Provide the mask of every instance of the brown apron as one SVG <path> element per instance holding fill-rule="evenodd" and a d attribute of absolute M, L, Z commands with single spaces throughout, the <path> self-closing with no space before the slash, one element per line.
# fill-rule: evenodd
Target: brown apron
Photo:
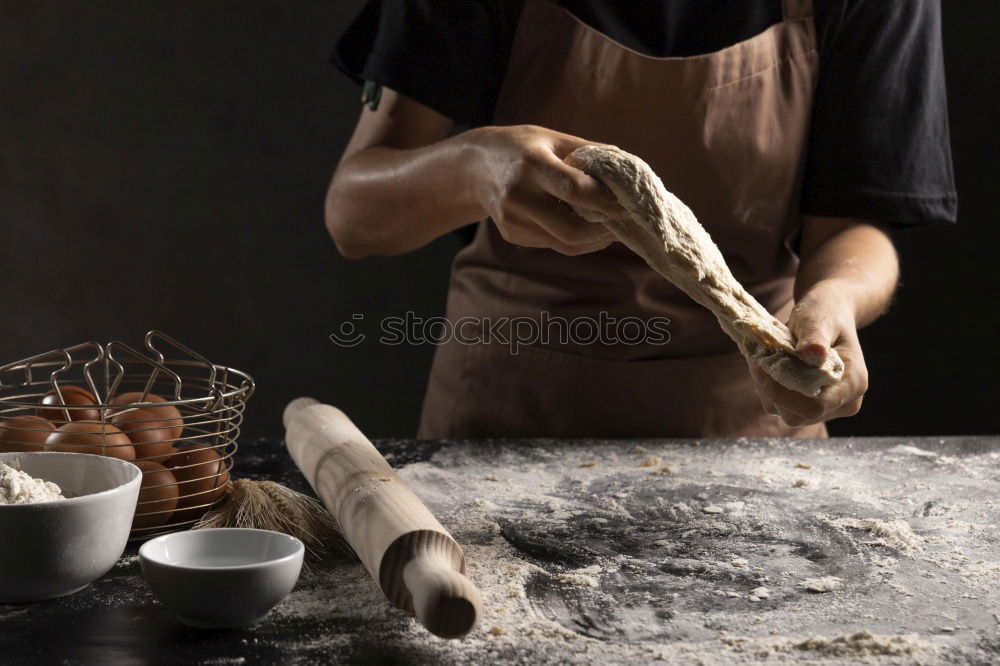
<path fill-rule="evenodd" d="M 447 319 L 461 324 L 463 339 L 444 341 L 436 350 L 418 437 L 723 437 L 723 436 L 827 436 L 823 424 L 794 429 L 762 411 L 744 360 L 712 315 L 656 273 L 619 242 L 602 251 L 572 258 L 553 251 L 518 247 L 504 241 L 491 221 L 480 224 L 473 242 L 455 257 L 447 306 Z M 801 221 L 798 201 L 818 64 L 811 0 L 784 0 L 783 21 L 754 37 L 714 53 L 686 58 L 659 58 L 639 54 L 595 30 L 552 2 L 528 0 L 520 18 L 494 120 L 497 125 L 534 124 L 593 141 L 614 144 L 643 158 L 664 181 L 665 186 L 688 205 L 717 242 L 735 276 L 772 314 L 786 320 L 793 304 L 793 280 L 799 260 L 792 249 Z M 635 341 L 633 319 L 627 337 L 631 343 L 593 342 L 584 323 L 571 336 L 551 321 L 637 318 L 642 322 L 668 318 L 669 342 Z M 548 323 L 549 339 L 534 339 L 515 354 L 505 340 L 470 345 L 510 317 L 531 338 L 531 322 Z"/>

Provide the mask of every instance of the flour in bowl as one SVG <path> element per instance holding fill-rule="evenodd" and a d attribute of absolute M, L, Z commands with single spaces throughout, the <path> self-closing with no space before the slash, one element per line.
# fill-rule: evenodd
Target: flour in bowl
<path fill-rule="evenodd" d="M 4 463 L 0 463 L 0 505 L 27 504 L 65 499 L 59 486 L 54 483 L 37 478 Z"/>

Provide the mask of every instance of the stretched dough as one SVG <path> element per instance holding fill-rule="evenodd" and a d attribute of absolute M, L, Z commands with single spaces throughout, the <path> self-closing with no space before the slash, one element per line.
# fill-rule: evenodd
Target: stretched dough
<path fill-rule="evenodd" d="M 773 316 L 734 279 L 719 249 L 688 207 L 664 188 L 662 182 L 643 160 L 614 146 L 588 145 L 574 150 L 565 161 L 605 184 L 629 214 L 630 221 L 612 220 L 597 212 L 575 208 L 576 212 L 589 221 L 603 224 L 623 243 L 642 257 L 655 270 L 697 302 L 714 313 L 723 329 L 736 343 L 746 359 L 757 365 L 782 386 L 809 396 L 816 396 L 823 387 L 837 382 L 843 377 L 844 363 L 833 348 L 821 366 L 815 366 L 800 359 L 795 352 L 795 340 L 787 327 Z"/>

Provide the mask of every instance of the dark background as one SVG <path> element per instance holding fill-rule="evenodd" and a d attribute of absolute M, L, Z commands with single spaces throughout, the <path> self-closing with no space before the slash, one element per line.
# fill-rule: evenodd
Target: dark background
<path fill-rule="evenodd" d="M 338 348 L 327 337 L 354 313 L 363 313 L 369 334 L 382 316 L 413 312 L 428 317 L 442 312 L 450 259 L 459 246 L 449 237 L 406 257 L 348 262 L 339 257 L 323 226 L 322 206 L 326 185 L 359 111 L 358 90 L 325 61 L 333 42 L 360 6 L 357 1 L 235 2 L 45 2 L 0 0 L 0 363 L 86 340 L 120 339 L 138 346 L 146 329 L 160 328 L 216 361 L 253 374 L 259 390 L 249 405 L 247 431 L 253 434 L 279 433 L 281 409 L 289 399 L 305 393 L 340 406 L 371 436 L 411 436 L 415 430 L 432 347 L 388 347 L 371 341 L 351 349 Z M 1000 364 L 995 298 L 999 233 L 996 217 L 1000 52 L 995 46 L 1000 4 L 965 1 L 944 3 L 944 30 L 953 145 L 960 200 L 960 225 L 898 234 L 904 280 L 891 313 L 861 334 L 873 382 L 861 415 L 832 425 L 834 434 L 996 434 L 1000 396 L 994 376 Z"/>

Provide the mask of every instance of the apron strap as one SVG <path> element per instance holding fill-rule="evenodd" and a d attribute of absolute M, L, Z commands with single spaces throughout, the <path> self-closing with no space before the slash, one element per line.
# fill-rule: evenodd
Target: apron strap
<path fill-rule="evenodd" d="M 814 13 L 812 0 L 781 0 L 783 20 L 794 20 L 812 17 Z"/>

